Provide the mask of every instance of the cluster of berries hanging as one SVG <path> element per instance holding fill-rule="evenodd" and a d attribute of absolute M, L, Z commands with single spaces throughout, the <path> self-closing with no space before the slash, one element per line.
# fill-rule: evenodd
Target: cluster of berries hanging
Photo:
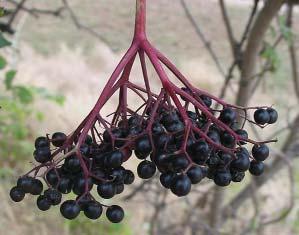
<path fill-rule="evenodd" d="M 118 205 L 106 206 L 101 199 L 109 199 L 123 192 L 125 186 L 134 183 L 135 176 L 132 171 L 123 167 L 123 163 L 135 156 L 141 161 L 137 167 L 137 175 L 143 180 L 149 179 L 159 172 L 161 185 L 170 190 L 179 197 L 187 195 L 190 191 L 193 184 L 197 184 L 205 178 L 212 179 L 217 186 L 227 186 L 232 182 L 241 182 L 247 171 L 256 176 L 261 175 L 264 170 L 264 161 L 269 155 L 269 148 L 265 145 L 276 140 L 271 140 L 260 142 L 250 139 L 244 127 L 247 121 L 263 128 L 268 125 L 276 122 L 278 118 L 277 112 L 272 107 L 240 107 L 229 104 L 206 92 L 192 86 L 171 62 L 148 42 L 145 33 L 145 0 L 137 0 L 137 10 L 135 36 L 132 45 L 116 68 L 104 89 L 94 108 L 74 132 L 69 135 L 59 132 L 36 139 L 34 157 L 39 164 L 26 174 L 18 179 L 16 186 L 12 188 L 10 193 L 12 200 L 19 202 L 24 198 L 26 193 L 38 196 L 37 205 L 39 209 L 45 211 L 54 206 L 61 204 L 60 209 L 62 215 L 68 219 L 75 219 L 82 210 L 89 219 L 98 219 L 106 207 L 106 217 L 113 223 L 119 223 L 124 217 L 124 210 Z M 145 55 L 149 58 L 161 81 L 162 88 L 159 94 L 155 94 L 151 89 L 147 71 Z M 144 87 L 136 85 L 129 80 L 131 69 L 138 53 L 143 73 Z M 100 112 L 107 101 L 119 90 L 119 103 L 114 113 L 104 118 Z M 134 92 L 143 104 L 135 110 L 128 102 L 128 91 Z M 178 87 L 170 81 L 164 69 L 163 64 L 167 67 L 183 85 L 183 89 Z M 74 200 L 67 200 L 62 203 L 62 194 L 75 194 Z M 95 186 L 98 196 L 94 196 L 92 190 Z M 248 151 L 246 145 L 250 145 Z"/>

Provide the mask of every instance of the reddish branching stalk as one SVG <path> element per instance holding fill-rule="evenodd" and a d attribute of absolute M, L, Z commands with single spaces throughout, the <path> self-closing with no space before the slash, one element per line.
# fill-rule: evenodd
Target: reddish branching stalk
<path fill-rule="evenodd" d="M 245 139 L 238 135 L 231 127 L 220 120 L 215 113 L 222 111 L 220 110 L 215 110 L 205 105 L 202 96 L 206 97 L 213 101 L 214 104 L 220 105 L 223 109 L 230 108 L 238 113 L 244 113 L 243 120 L 243 128 L 246 121 L 257 124 L 248 118 L 248 111 L 266 107 L 240 107 L 235 105 L 229 104 L 205 91 L 194 87 L 180 71 L 160 52 L 148 41 L 146 34 L 146 0 L 137 0 L 136 7 L 136 19 L 134 37 L 131 45 L 115 69 L 104 88 L 94 107 L 74 132 L 68 136 L 63 146 L 54 151 L 52 155 L 52 161 L 38 166 L 28 173 L 38 174 L 41 168 L 46 167 L 48 171 L 54 167 L 56 167 L 66 158 L 75 154 L 79 158 L 84 176 L 86 180 L 91 177 L 100 180 L 96 176 L 92 174 L 87 163 L 88 159 L 81 153 L 81 148 L 88 135 L 91 135 L 94 143 L 103 143 L 102 130 L 106 130 L 110 136 L 112 143 L 112 147 L 114 150 L 116 141 L 125 141 L 125 144 L 118 148 L 122 151 L 134 150 L 134 144 L 135 140 L 144 135 L 149 135 L 154 153 L 155 151 L 152 129 L 152 125 L 159 117 L 158 110 L 163 109 L 177 112 L 184 124 L 183 138 L 183 142 L 180 148 L 175 154 L 184 154 L 189 161 L 189 165 L 184 172 L 195 164 L 189 155 L 187 149 L 187 143 L 189 138 L 196 138 L 193 136 L 198 136 L 212 147 L 212 150 L 228 153 L 235 157 L 235 154 L 239 149 L 241 141 L 257 145 L 276 141 L 274 140 L 259 142 L 249 139 Z M 133 137 L 123 138 L 118 138 L 113 135 L 113 129 L 117 127 L 121 121 L 127 125 L 128 116 L 138 115 L 143 119 L 147 118 L 146 128 L 140 133 Z M 230 134 L 234 139 L 234 147 L 230 148 L 214 141 L 207 133 L 211 125 L 217 125 L 221 130 Z M 119 102 L 115 112 L 112 115 L 112 121 L 105 120 L 101 113 L 102 108 L 116 92 L 119 92 Z M 151 89 L 150 80 L 147 70 L 146 56 L 153 66 L 161 82 L 161 90 L 159 94 L 155 94 Z M 130 73 L 137 56 L 139 57 L 144 83 L 143 87 L 136 84 L 130 81 Z M 200 128 L 194 124 L 188 116 L 186 107 L 193 107 L 193 111 L 197 114 L 205 117 L 207 121 L 204 128 Z M 128 98 L 128 91 L 133 93 L 142 100 L 143 104 L 136 110 L 131 110 Z M 169 78 L 165 68 L 172 72 L 178 81 L 182 83 L 185 89 L 178 88 Z M 85 194 L 89 193 L 88 185 L 86 182 L 85 187 Z"/>

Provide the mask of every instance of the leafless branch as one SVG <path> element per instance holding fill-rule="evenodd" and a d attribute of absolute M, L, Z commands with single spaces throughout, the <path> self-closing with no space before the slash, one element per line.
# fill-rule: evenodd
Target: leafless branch
<path fill-rule="evenodd" d="M 94 36 L 102 41 L 107 43 L 107 39 L 106 41 L 105 37 L 88 26 L 84 25 L 79 19 L 72 8 L 67 0 L 62 0 L 62 4 L 63 3 L 66 10 L 68 11 L 73 22 L 77 28 L 85 31 Z"/>
<path fill-rule="evenodd" d="M 209 42 L 204 34 L 197 23 L 196 22 L 189 9 L 185 1 L 186 0 L 180 0 L 181 4 L 188 19 L 194 28 L 197 34 L 203 43 L 205 47 L 211 56 L 211 57 L 215 63 L 217 68 L 221 74 L 225 77 L 225 73 L 219 60 L 215 52 L 212 47 L 210 42 Z"/>
<path fill-rule="evenodd" d="M 232 31 L 231 23 L 229 17 L 227 13 L 226 4 L 225 6 L 224 0 L 219 0 L 220 7 L 222 15 L 227 32 L 229 41 L 230 43 L 231 48 L 233 57 L 236 58 L 236 48 L 237 42 L 234 36 L 233 29 Z"/>

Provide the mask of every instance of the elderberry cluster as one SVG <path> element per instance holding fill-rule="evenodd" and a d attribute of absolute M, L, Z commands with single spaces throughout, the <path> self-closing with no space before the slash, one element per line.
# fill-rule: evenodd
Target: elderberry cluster
<path fill-rule="evenodd" d="M 227 186 L 232 182 L 241 182 L 248 170 L 253 176 L 260 176 L 264 170 L 264 161 L 269 155 L 269 148 L 263 143 L 255 142 L 249 139 L 247 131 L 238 125 L 239 112 L 231 105 L 218 110 L 212 108 L 213 101 L 210 97 L 202 95 L 198 98 L 204 107 L 204 111 L 186 105 L 184 109 L 184 115 L 166 101 L 159 102 L 154 100 L 146 106 L 142 114 L 135 112 L 128 115 L 123 115 L 108 127 L 107 123 L 100 119 L 105 124 L 103 133 L 98 132 L 83 136 L 82 131 L 68 136 L 60 132 L 54 133 L 51 138 L 47 137 L 38 137 L 35 142 L 34 158 L 40 165 L 24 176 L 18 179 L 17 185 L 11 189 L 10 196 L 16 202 L 22 201 L 26 194 L 38 195 L 37 206 L 40 210 L 45 211 L 59 204 L 61 213 L 66 219 L 75 219 L 82 210 L 88 219 L 97 219 L 102 215 L 103 207 L 107 207 L 106 216 L 111 222 L 117 223 L 123 220 L 124 210 L 118 205 L 108 206 L 103 204 L 92 195 L 92 189 L 96 188 L 97 196 L 103 199 L 110 199 L 124 191 L 125 186 L 133 183 L 135 178 L 134 173 L 130 170 L 124 168 L 123 165 L 133 154 L 142 161 L 137 165 L 137 173 L 140 178 L 146 180 L 152 177 L 159 171 L 161 185 L 179 197 L 185 196 L 190 192 L 192 185 L 200 182 L 205 178 L 212 179 L 217 186 Z M 277 112 L 272 108 L 255 108 L 253 123 L 262 126 L 275 123 L 278 118 Z M 67 200 L 62 203 L 62 195 L 70 193 L 76 195 L 73 200 Z M 42 182 L 38 178 L 44 178 L 47 187 L 44 191 Z M 245 147 L 248 143 L 253 144 L 250 153 Z M 43 167 L 44 171 L 41 175 L 37 175 Z M 245 121 L 250 121 L 245 117 Z"/>
<path fill-rule="evenodd" d="M 70 153 L 65 159 L 60 160 L 54 164 L 50 148 L 50 142 L 55 147 L 62 147 L 68 137 L 61 132 L 53 133 L 52 140 L 45 137 L 38 137 L 35 142 L 34 159 L 46 167 L 46 172 L 42 175 L 48 187 L 43 192 L 43 184 L 37 177 L 25 176 L 18 179 L 17 185 L 11 189 L 10 194 L 13 201 L 18 202 L 24 199 L 25 194 L 38 195 L 37 202 L 37 207 L 43 211 L 49 210 L 53 206 L 61 204 L 60 209 L 62 216 L 68 219 L 73 219 L 77 217 L 82 210 L 88 219 L 97 219 L 102 215 L 103 207 L 107 207 L 106 214 L 107 218 L 113 223 L 117 223 L 121 222 L 124 216 L 124 211 L 119 205 L 106 206 L 94 199 L 90 192 L 96 185 L 98 194 L 102 199 L 109 199 L 116 195 L 124 191 L 124 185 L 132 184 L 135 178 L 133 172 L 122 167 L 123 159 L 126 155 L 131 154 L 119 150 L 107 151 L 107 145 L 98 145 L 94 144 L 92 139 L 89 135 L 80 149 L 81 154 L 84 156 L 83 160 L 89 172 L 88 176 L 84 175 L 82 164 L 76 153 L 72 154 L 70 148 L 64 151 Z M 62 203 L 62 195 L 72 193 L 78 196 L 73 200 L 67 200 Z"/>

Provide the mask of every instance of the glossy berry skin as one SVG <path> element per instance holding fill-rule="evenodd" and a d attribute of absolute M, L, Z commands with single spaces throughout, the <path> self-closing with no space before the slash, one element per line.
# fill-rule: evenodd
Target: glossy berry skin
<path fill-rule="evenodd" d="M 250 166 L 250 160 L 248 155 L 242 152 L 240 152 L 236 154 L 236 159 L 232 161 L 231 166 L 231 168 L 237 171 L 244 172 L 248 170 Z"/>
<path fill-rule="evenodd" d="M 236 119 L 237 116 L 235 111 L 233 109 L 229 108 L 225 108 L 225 110 L 224 108 L 220 114 L 219 119 L 224 123 L 229 125 L 233 123 Z"/>
<path fill-rule="evenodd" d="M 71 156 L 66 159 L 64 165 L 66 166 L 67 170 L 73 173 L 76 173 L 80 171 L 81 170 L 81 166 L 79 158 L 78 158 L 74 155 L 75 156 Z"/>
<path fill-rule="evenodd" d="M 265 166 L 264 168 L 264 164 L 263 162 L 259 162 L 254 160 L 252 161 L 251 162 L 249 170 L 250 173 L 255 176 L 259 176 L 263 174 L 264 170 Z"/>
<path fill-rule="evenodd" d="M 17 187 L 23 191 L 25 193 L 31 193 L 33 188 L 34 180 L 34 178 L 25 176 L 26 177 L 22 177 L 18 179 L 17 183 Z"/>
<path fill-rule="evenodd" d="M 66 141 L 67 137 L 64 133 L 60 132 L 57 132 L 53 134 L 52 137 L 52 144 L 56 147 L 61 147 L 64 143 Z"/>
<path fill-rule="evenodd" d="M 111 152 L 111 153 L 106 155 L 105 158 L 104 162 L 105 166 L 109 167 L 110 168 L 114 168 L 118 167 L 122 165 L 124 156 L 123 155 L 121 151 L 116 150 L 116 151 Z"/>
<path fill-rule="evenodd" d="M 220 136 L 221 142 L 225 147 L 231 148 L 234 147 L 235 143 L 235 139 L 232 135 L 225 131 L 221 133 L 221 138 Z"/>
<path fill-rule="evenodd" d="M 98 191 L 99 196 L 105 199 L 109 199 L 113 197 L 116 193 L 116 189 L 113 183 L 111 182 L 104 182 L 100 184 L 99 184 L 97 188 L 97 193 Z"/>
<path fill-rule="evenodd" d="M 60 211 L 64 218 L 71 220 L 76 218 L 79 215 L 80 211 L 80 206 L 75 202 L 77 201 L 72 200 L 68 200 L 64 202 L 63 202 L 60 208 Z"/>
<path fill-rule="evenodd" d="M 254 145 L 252 149 L 252 154 L 254 158 L 258 161 L 263 161 L 267 159 L 269 155 L 269 148 L 264 144 L 260 144 L 262 145 Z"/>
<path fill-rule="evenodd" d="M 86 179 L 82 176 L 77 178 L 74 180 L 73 188 L 73 192 L 77 195 L 80 195 L 84 193 L 85 191 L 85 189 Z M 87 181 L 87 186 L 88 184 L 87 189 L 90 191 L 92 189 L 93 185 L 92 179 L 90 178 L 88 178 Z"/>
<path fill-rule="evenodd" d="M 214 180 L 215 184 L 219 186 L 224 187 L 229 185 L 231 181 L 231 177 L 232 179 L 230 172 L 226 170 L 218 170 L 220 171 L 216 171 L 214 176 Z"/>
<path fill-rule="evenodd" d="M 204 177 L 201 167 L 197 166 L 193 166 L 187 171 L 187 175 L 191 181 L 192 184 L 196 184 L 200 182 Z"/>
<path fill-rule="evenodd" d="M 19 202 L 23 200 L 25 196 L 25 195 L 24 191 L 20 188 L 16 186 L 14 187 L 10 190 L 10 195 L 11 199 L 15 202 Z"/>
<path fill-rule="evenodd" d="M 49 170 L 46 175 L 46 179 L 51 186 L 55 187 L 57 184 L 59 179 L 59 175 L 58 171 L 53 168 L 54 169 Z"/>
<path fill-rule="evenodd" d="M 97 202 L 93 201 L 91 201 L 87 203 L 84 208 L 84 213 L 87 218 L 94 220 L 98 219 L 101 215 L 103 210 L 101 204 Z"/>
<path fill-rule="evenodd" d="M 73 183 L 71 179 L 66 177 L 64 177 L 60 178 L 60 179 L 57 187 L 58 191 L 64 194 L 66 194 L 70 193 L 73 187 Z"/>
<path fill-rule="evenodd" d="M 170 188 L 173 193 L 179 197 L 185 196 L 190 192 L 191 188 L 191 181 L 188 176 L 184 175 L 177 175 L 173 180 Z"/>
<path fill-rule="evenodd" d="M 119 223 L 123 220 L 124 216 L 124 211 L 121 207 L 116 205 L 113 205 L 109 207 L 108 208 L 106 211 L 106 215 L 109 221 L 113 223 Z"/>
<path fill-rule="evenodd" d="M 270 116 L 268 112 L 266 111 L 268 110 L 262 109 L 257 109 L 254 113 L 254 119 L 257 124 L 263 125 L 269 122 L 270 120 Z"/>
<path fill-rule="evenodd" d="M 176 174 L 172 172 L 168 172 L 166 173 L 162 173 L 160 176 L 160 182 L 162 186 L 168 189 L 171 187 L 172 182 L 176 175 Z"/>
<path fill-rule="evenodd" d="M 137 170 L 138 176 L 143 179 L 148 179 L 154 176 L 155 172 L 156 172 L 156 168 L 155 164 L 149 161 L 145 160 L 143 161 L 138 165 Z"/>
<path fill-rule="evenodd" d="M 35 141 L 35 146 L 36 150 L 37 148 L 50 147 L 50 144 L 47 138 L 45 137 L 38 137 Z"/>
<path fill-rule="evenodd" d="M 191 145 L 190 150 L 188 152 L 191 156 L 194 161 L 199 162 L 203 162 L 209 157 L 210 151 L 209 145 L 205 142 L 203 141 L 199 141 Z"/>
<path fill-rule="evenodd" d="M 51 204 L 47 198 L 43 195 L 40 195 L 37 199 L 37 203 L 36 203 L 38 208 L 42 211 L 46 211 L 50 209 L 51 205 Z"/>
<path fill-rule="evenodd" d="M 37 179 L 34 179 L 32 183 L 32 188 L 30 193 L 33 195 L 40 195 L 42 193 L 43 189 L 43 185 L 41 181 Z"/>
<path fill-rule="evenodd" d="M 145 136 L 143 136 L 137 139 L 135 143 L 135 149 L 139 154 L 143 156 L 147 156 L 151 153 L 152 149 L 151 143 L 149 138 L 146 134 Z"/>
<path fill-rule="evenodd" d="M 133 183 L 135 179 L 135 176 L 133 172 L 129 170 L 126 170 L 125 173 L 124 184 L 129 185 Z"/>
<path fill-rule="evenodd" d="M 172 162 L 172 164 L 171 164 L 174 171 L 178 173 L 179 172 L 182 170 L 184 170 L 188 167 L 189 163 L 189 160 L 183 155 L 177 155 L 173 156 L 170 157 L 173 157 Z"/>
<path fill-rule="evenodd" d="M 44 193 L 44 195 L 51 204 L 52 205 L 56 205 L 60 204 L 60 203 L 62 199 L 62 194 L 55 189 L 52 189 L 51 188 L 47 189 Z"/>
<path fill-rule="evenodd" d="M 34 151 L 34 157 L 37 162 L 41 163 L 45 163 L 51 160 L 51 152 L 49 147 L 41 147 L 43 148 L 39 148 Z"/>
<path fill-rule="evenodd" d="M 276 110 L 272 108 L 268 108 L 267 111 L 270 117 L 270 120 L 269 118 L 268 124 L 272 124 L 276 123 L 276 122 L 278 119 L 278 114 Z"/>

